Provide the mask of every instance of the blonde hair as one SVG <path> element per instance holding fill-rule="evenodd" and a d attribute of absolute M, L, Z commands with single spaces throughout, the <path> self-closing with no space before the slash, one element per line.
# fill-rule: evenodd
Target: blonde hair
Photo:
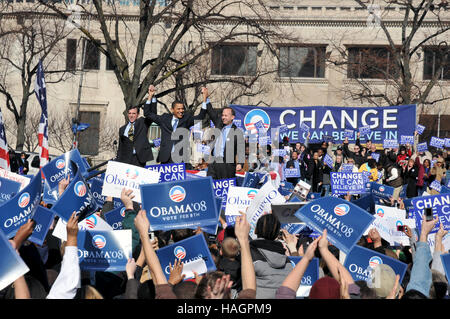
<path fill-rule="evenodd" d="M 85 298 L 83 299 L 104 299 L 102 295 L 98 292 L 99 291 L 92 286 L 88 285 L 87 285 L 84 287 L 85 291 Z"/>

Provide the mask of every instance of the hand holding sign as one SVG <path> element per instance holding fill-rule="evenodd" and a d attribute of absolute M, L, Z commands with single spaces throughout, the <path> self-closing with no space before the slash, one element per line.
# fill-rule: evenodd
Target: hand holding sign
<path fill-rule="evenodd" d="M 132 199 L 136 196 L 132 195 L 133 191 L 134 190 L 123 188 L 121 193 L 121 197 L 120 198 L 126 209 L 127 209 L 133 210 L 133 203 Z"/>
<path fill-rule="evenodd" d="M 433 220 L 427 221 L 426 218 L 426 214 L 423 214 L 422 220 L 422 224 L 420 236 L 419 241 L 427 243 L 428 242 L 427 239 L 428 235 L 433 229 L 438 222 L 439 221 L 438 217 L 434 218 Z"/>
<path fill-rule="evenodd" d="M 139 233 L 141 237 L 141 238 L 147 236 L 148 238 L 148 231 L 150 227 L 150 224 L 145 210 L 140 210 L 137 215 L 134 221 L 135 226 Z"/>
<path fill-rule="evenodd" d="M 67 239 L 66 246 L 77 246 L 78 225 L 78 217 L 75 212 L 73 212 L 67 223 L 66 227 L 67 231 Z"/>
<path fill-rule="evenodd" d="M 27 240 L 27 239 L 32 233 L 34 228 L 35 222 L 31 219 L 28 220 L 28 221 L 19 228 L 13 240 L 16 249 L 18 250 L 21 246 L 23 242 Z"/>
<path fill-rule="evenodd" d="M 168 281 L 168 283 L 172 285 L 173 286 L 183 281 L 187 274 L 183 274 L 183 262 L 181 262 L 181 259 L 175 259 L 173 267 L 171 266 L 173 265 L 169 264 L 170 271 L 170 275 Z"/>

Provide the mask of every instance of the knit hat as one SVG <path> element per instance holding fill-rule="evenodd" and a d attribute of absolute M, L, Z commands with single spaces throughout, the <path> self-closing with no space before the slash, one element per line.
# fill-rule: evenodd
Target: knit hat
<path fill-rule="evenodd" d="M 325 276 L 316 281 L 312 286 L 309 295 L 309 299 L 340 299 L 340 286 L 339 282 L 335 279 L 329 276 Z"/>
<path fill-rule="evenodd" d="M 375 266 L 371 280 L 368 281 L 368 285 L 370 288 L 374 288 L 377 295 L 377 297 L 384 298 L 388 296 L 391 292 L 394 286 L 396 279 L 396 275 L 393 269 L 389 265 L 385 264 L 380 264 Z"/>

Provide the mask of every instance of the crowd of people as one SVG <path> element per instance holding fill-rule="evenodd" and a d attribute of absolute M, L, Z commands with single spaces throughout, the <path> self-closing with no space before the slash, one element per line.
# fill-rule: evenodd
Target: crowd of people
<path fill-rule="evenodd" d="M 410 246 L 392 247 L 374 227 L 357 244 L 407 263 L 408 267 L 402 283 L 389 265 L 380 265 L 375 269 L 373 281 L 378 279 L 381 285 L 375 286 L 365 281 L 355 281 L 339 259 L 339 250 L 328 241 L 326 228 L 318 238 L 302 234 L 291 234 L 284 230 L 275 215 L 269 213 L 258 218 L 255 230 L 256 240 L 249 236 L 250 226 L 244 214 L 238 217 L 234 225 L 227 225 L 222 212 L 217 234 L 207 234 L 198 229 L 174 229 L 170 231 L 155 231 L 155 238 L 151 239 L 148 230 L 150 226 L 146 214 L 130 196 L 130 192 L 124 189 L 120 198 L 126 209 L 122 228 L 132 230 L 133 252 L 124 272 L 89 272 L 80 270 L 77 254 L 77 218 L 74 214 L 67 224 L 67 242 L 52 236 L 52 226 L 44 243 L 40 246 L 26 240 L 33 230 L 32 220 L 20 228 L 11 243 L 31 270 L 0 292 L 1 298 L 66 299 L 295 299 L 304 273 L 313 257 L 318 257 L 320 278 L 313 284 L 306 299 L 448 299 L 449 285 L 439 256 L 448 252 L 442 241 L 447 232 L 441 224 L 435 238 L 434 252 L 429 248 L 428 235 L 438 222 L 437 218 L 431 221 L 422 220 L 420 232 L 406 226 L 404 233 L 410 238 Z M 361 144 L 358 133 L 355 145 L 346 140 L 340 145 L 325 142 L 315 145 L 308 143 L 309 136 L 304 143 L 291 144 L 287 138 L 283 139 L 281 146 L 287 151 L 285 156 L 271 156 L 271 146 L 261 146 L 270 157 L 258 157 L 256 162 L 249 162 L 249 148 L 247 144 L 245 162 L 238 164 L 232 174 L 247 172 L 264 172 L 275 175 L 280 181 L 288 181 L 294 185 L 301 180 L 311 185 L 311 191 L 326 196 L 331 194 L 330 173 L 341 171 L 343 164 L 353 164 L 352 172 L 367 171 L 370 181 L 388 185 L 395 188 L 394 196 L 384 205 L 403 208 L 400 192 L 406 184 L 406 198 L 439 193 L 429 185 L 434 181 L 447 186 L 450 157 L 448 151 L 418 152 L 416 144 L 419 136 L 416 131 L 414 145 L 403 145 L 396 149 L 381 149 L 371 141 Z M 186 279 L 183 274 L 183 263 L 175 259 L 168 280 L 165 276 L 155 250 L 200 233 L 204 235 L 217 270 Z M 108 198 L 98 215 L 102 216 L 113 208 L 112 198 Z M 301 174 L 297 177 L 284 177 L 285 168 L 298 168 Z M 208 171 L 208 165 L 203 159 L 195 168 Z M 303 256 L 294 267 L 288 256 Z M 334 165 L 329 166 L 324 160 L 327 153 Z M 348 201 L 352 196 L 344 196 Z"/>

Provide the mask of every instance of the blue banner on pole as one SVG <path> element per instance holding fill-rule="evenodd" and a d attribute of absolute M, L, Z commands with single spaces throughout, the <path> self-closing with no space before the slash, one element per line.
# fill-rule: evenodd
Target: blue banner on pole
<path fill-rule="evenodd" d="M 377 265 L 385 264 L 391 267 L 396 274 L 400 275 L 399 285 L 401 284 L 408 265 L 398 260 L 373 250 L 356 245 L 347 255 L 343 266 L 349 271 L 355 281 L 370 281 L 373 271 Z"/>
<path fill-rule="evenodd" d="M 79 231 L 77 239 L 78 247 L 78 253 L 80 269 L 88 271 L 124 271 L 129 258 L 131 258 L 132 253 L 131 234 L 131 230 L 127 229 L 127 230 L 103 231 Z"/>
<path fill-rule="evenodd" d="M 307 223 L 308 226 L 321 233 L 326 228 L 328 232 L 328 237 L 330 242 L 345 253 L 348 253 L 360 239 L 362 235 L 375 218 L 364 210 L 348 201 L 338 198 L 327 196 L 312 201 L 298 210 L 295 214 L 296 217 Z"/>
<path fill-rule="evenodd" d="M 142 200 L 142 207 L 147 213 L 152 230 L 166 230 L 201 226 L 214 225 L 217 223 L 216 216 L 217 209 L 211 177 L 197 179 L 180 181 L 168 182 L 157 184 L 146 184 L 140 185 L 141 196 Z"/>
<path fill-rule="evenodd" d="M 203 235 L 199 234 L 177 242 L 175 243 L 156 250 L 157 255 L 166 278 L 168 279 L 170 275 L 170 269 L 169 264 L 174 265 L 175 260 L 180 260 L 183 264 L 183 270 L 188 269 L 192 269 L 200 275 L 204 273 L 216 270 L 216 267 Z M 186 278 L 193 278 L 193 273 L 191 272 L 186 273 Z"/>
<path fill-rule="evenodd" d="M 292 107 L 260 107 L 236 105 L 231 105 L 236 112 L 236 119 L 240 119 L 247 130 L 255 130 L 255 123 L 262 119 L 266 128 L 276 128 L 282 125 L 288 125 L 289 131 L 279 135 L 282 139 L 285 135 L 289 137 L 290 142 L 303 142 L 308 134 L 300 128 L 300 123 L 307 125 L 311 134 L 310 139 L 310 143 L 316 143 L 322 141 L 324 135 L 332 135 L 336 143 L 342 143 L 345 138 L 345 129 L 357 130 L 361 126 L 370 126 L 371 131 L 367 138 L 372 140 L 375 143 L 381 143 L 385 139 L 399 139 L 401 135 L 412 135 L 416 127 L 416 105 L 407 105 L 383 107 L 346 107 L 324 106 Z"/>
<path fill-rule="evenodd" d="M 33 218 L 35 212 L 40 203 L 42 187 L 42 181 L 40 171 L 32 178 L 29 184 L 13 197 L 9 200 L 3 203 L 0 207 L 0 228 L 8 238 L 13 237 L 21 226 L 27 222 L 29 218 Z"/>
<path fill-rule="evenodd" d="M 0 177 L 0 204 L 5 202 L 9 200 L 20 191 L 21 184 L 15 181 L 6 178 Z"/>

